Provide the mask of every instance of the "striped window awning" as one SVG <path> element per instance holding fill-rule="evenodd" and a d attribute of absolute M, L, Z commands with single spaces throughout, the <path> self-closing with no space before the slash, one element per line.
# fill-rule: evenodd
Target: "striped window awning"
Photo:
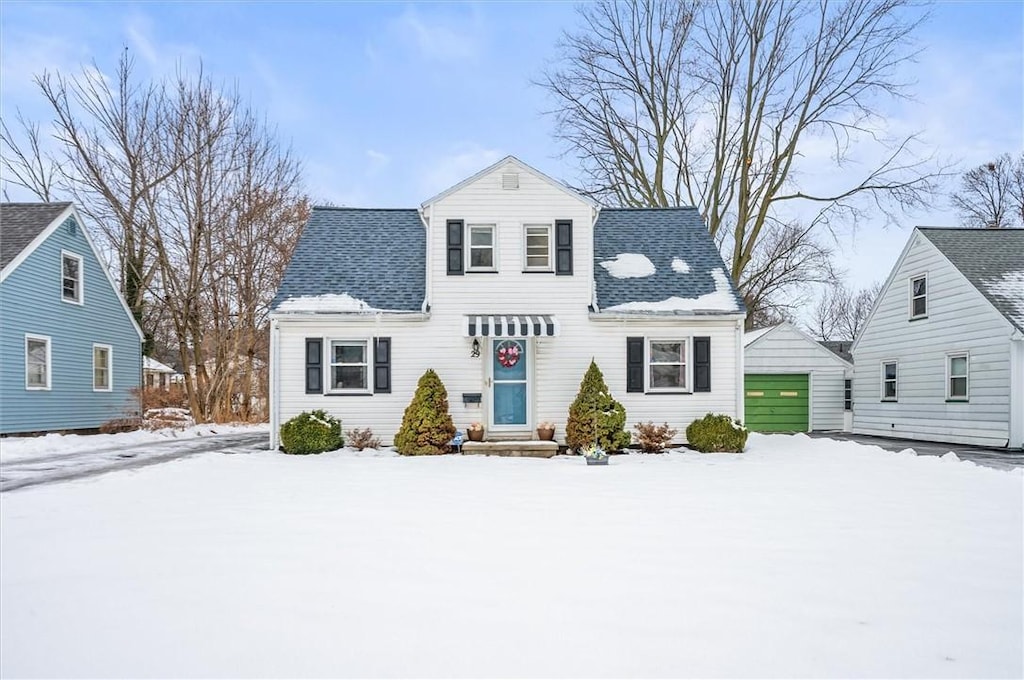
<path fill-rule="evenodd" d="M 509 315 L 467 315 L 464 319 L 464 336 L 469 337 L 550 337 L 559 336 L 559 326 L 557 320 L 551 315 Z"/>

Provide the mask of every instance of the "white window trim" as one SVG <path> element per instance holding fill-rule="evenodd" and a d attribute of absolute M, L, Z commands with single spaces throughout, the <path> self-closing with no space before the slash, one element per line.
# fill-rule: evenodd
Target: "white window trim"
<path fill-rule="evenodd" d="M 69 251 L 61 250 L 60 267 L 60 297 L 61 301 L 69 304 L 84 305 L 84 261 L 83 257 L 75 253 Z M 69 299 L 64 296 L 63 283 L 64 277 L 63 264 L 65 258 L 70 258 L 78 261 L 78 280 L 77 284 L 78 299 Z"/>
<path fill-rule="evenodd" d="M 552 223 L 524 223 L 522 231 L 523 237 L 523 271 L 532 272 L 553 272 L 554 268 L 553 245 L 554 231 Z M 543 227 L 547 233 L 548 248 L 547 257 L 547 263 L 543 266 L 530 266 L 528 255 L 528 233 L 529 229 L 538 229 Z"/>
<path fill-rule="evenodd" d="M 900 390 L 899 385 L 899 361 L 895 359 L 889 359 L 880 361 L 880 376 L 881 380 L 880 387 L 880 399 L 884 402 L 898 402 Z M 894 397 L 886 397 L 885 392 L 885 366 L 888 364 L 895 364 L 896 368 L 896 376 L 894 381 L 895 393 Z"/>
<path fill-rule="evenodd" d="M 968 351 L 956 351 L 954 352 L 947 352 L 946 357 L 945 384 L 946 400 L 953 402 L 965 402 L 969 401 L 970 393 L 970 356 Z M 966 359 L 967 371 L 963 376 L 966 380 L 966 392 L 964 396 L 953 396 L 951 393 L 951 380 L 953 376 L 951 374 L 951 363 L 953 358 L 962 358 Z"/>
<path fill-rule="evenodd" d="M 25 334 L 24 351 L 25 389 L 32 391 L 51 391 L 53 366 L 52 365 L 52 342 L 50 336 L 46 336 L 33 334 Z M 28 343 L 30 340 L 46 342 L 46 386 L 30 385 L 28 379 Z"/>
<path fill-rule="evenodd" d="M 693 393 L 693 348 L 692 335 L 671 337 L 657 336 L 644 338 L 644 379 L 645 393 L 664 393 L 687 394 Z M 676 343 L 685 342 L 684 353 L 686 387 L 651 387 L 651 356 L 650 345 L 655 342 Z"/>
<path fill-rule="evenodd" d="M 111 345 L 99 343 L 93 343 L 92 365 L 93 367 L 92 374 L 93 392 L 111 392 L 113 389 L 113 349 Z M 96 387 L 96 349 L 104 349 L 107 351 L 107 387 Z"/>
<path fill-rule="evenodd" d="M 326 355 L 324 364 L 326 368 L 326 381 L 324 385 L 326 394 L 373 394 L 373 362 L 372 358 L 373 344 L 371 338 L 328 338 L 325 344 Z M 333 367 L 342 365 L 349 366 L 364 366 L 366 373 L 366 388 L 333 388 Z M 333 362 L 333 348 L 334 344 L 362 344 L 364 348 L 364 362 L 360 364 L 342 364 Z"/>
<path fill-rule="evenodd" d="M 498 232 L 497 225 L 493 223 L 479 223 L 469 224 L 467 223 L 464 237 L 466 246 L 466 264 L 465 268 L 466 272 L 493 272 L 498 271 L 499 266 L 498 251 Z M 472 229 L 487 228 L 491 230 L 492 236 L 492 243 L 490 247 L 492 251 L 492 266 L 488 267 L 480 267 L 472 265 L 472 254 L 474 247 L 472 244 Z M 478 250 L 484 248 L 484 246 L 477 246 Z"/>
<path fill-rule="evenodd" d="M 928 274 L 927 272 L 922 272 L 909 277 L 908 282 L 908 292 L 909 296 L 908 317 L 909 320 L 922 319 L 928 316 L 930 304 L 929 300 L 931 292 Z M 925 304 L 925 310 L 923 314 L 914 315 L 914 281 L 923 278 L 925 282 L 925 293 L 923 296 Z"/>

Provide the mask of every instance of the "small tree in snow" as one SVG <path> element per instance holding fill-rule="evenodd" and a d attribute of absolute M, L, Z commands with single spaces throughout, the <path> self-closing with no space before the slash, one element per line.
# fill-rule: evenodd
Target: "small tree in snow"
<path fill-rule="evenodd" d="M 570 407 L 566 428 L 566 444 L 571 450 L 580 451 L 588 446 L 595 445 L 607 451 L 617 450 L 629 445 L 631 437 L 625 430 L 626 414 L 624 406 L 613 398 L 596 363 L 592 361 L 582 381 L 576 398 Z"/>
<path fill-rule="evenodd" d="M 411 402 L 405 411 L 401 427 L 395 438 L 395 445 L 398 452 L 403 455 L 433 455 L 447 453 L 450 449 L 449 443 L 455 435 L 455 427 L 450 414 L 446 389 L 434 369 L 428 369 L 418 382 L 416 391 Z"/>

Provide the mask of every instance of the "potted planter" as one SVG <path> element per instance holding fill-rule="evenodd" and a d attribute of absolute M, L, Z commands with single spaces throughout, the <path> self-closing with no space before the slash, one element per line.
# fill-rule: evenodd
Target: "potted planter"
<path fill-rule="evenodd" d="M 484 429 L 481 423 L 477 422 L 473 422 L 467 429 L 467 436 L 470 441 L 482 442 L 484 438 Z"/>
<path fill-rule="evenodd" d="M 539 441 L 540 440 L 552 441 L 554 439 L 555 425 L 550 422 L 546 421 L 539 424 L 536 430 Z"/>
<path fill-rule="evenodd" d="M 584 457 L 587 465 L 608 465 L 608 455 L 603 449 L 595 445 L 588 447 L 582 451 Z"/>

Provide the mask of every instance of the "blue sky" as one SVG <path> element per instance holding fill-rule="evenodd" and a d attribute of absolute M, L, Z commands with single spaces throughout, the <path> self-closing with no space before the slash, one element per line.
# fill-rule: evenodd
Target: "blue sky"
<path fill-rule="evenodd" d="M 576 24 L 574 5 L 567 3 L 158 3 L 28 3 L 5 0 L 0 6 L 0 107 L 5 118 L 18 106 L 32 119 L 46 115 L 31 79 L 44 68 L 72 71 L 95 58 L 101 70 L 111 71 L 124 46 L 136 55 L 141 74 L 171 74 L 180 62 L 193 66 L 200 58 L 213 77 L 236 86 L 281 132 L 305 164 L 308 189 L 315 199 L 353 206 L 411 207 L 509 153 L 570 184 L 574 182 L 574 163 L 558 156 L 544 92 L 530 83 L 554 57 L 560 32 Z M 909 77 L 917 81 L 915 101 L 892 106 L 890 123 L 899 129 L 922 130 L 931 148 L 970 167 L 1003 152 L 1020 152 L 1024 139 L 1024 2 L 938 2 L 919 37 L 924 53 Z M 941 201 L 926 213 L 908 216 L 899 226 L 871 224 L 841 238 L 840 246 L 853 282 L 862 285 L 885 277 L 914 224 L 956 224 L 947 204 Z"/>

